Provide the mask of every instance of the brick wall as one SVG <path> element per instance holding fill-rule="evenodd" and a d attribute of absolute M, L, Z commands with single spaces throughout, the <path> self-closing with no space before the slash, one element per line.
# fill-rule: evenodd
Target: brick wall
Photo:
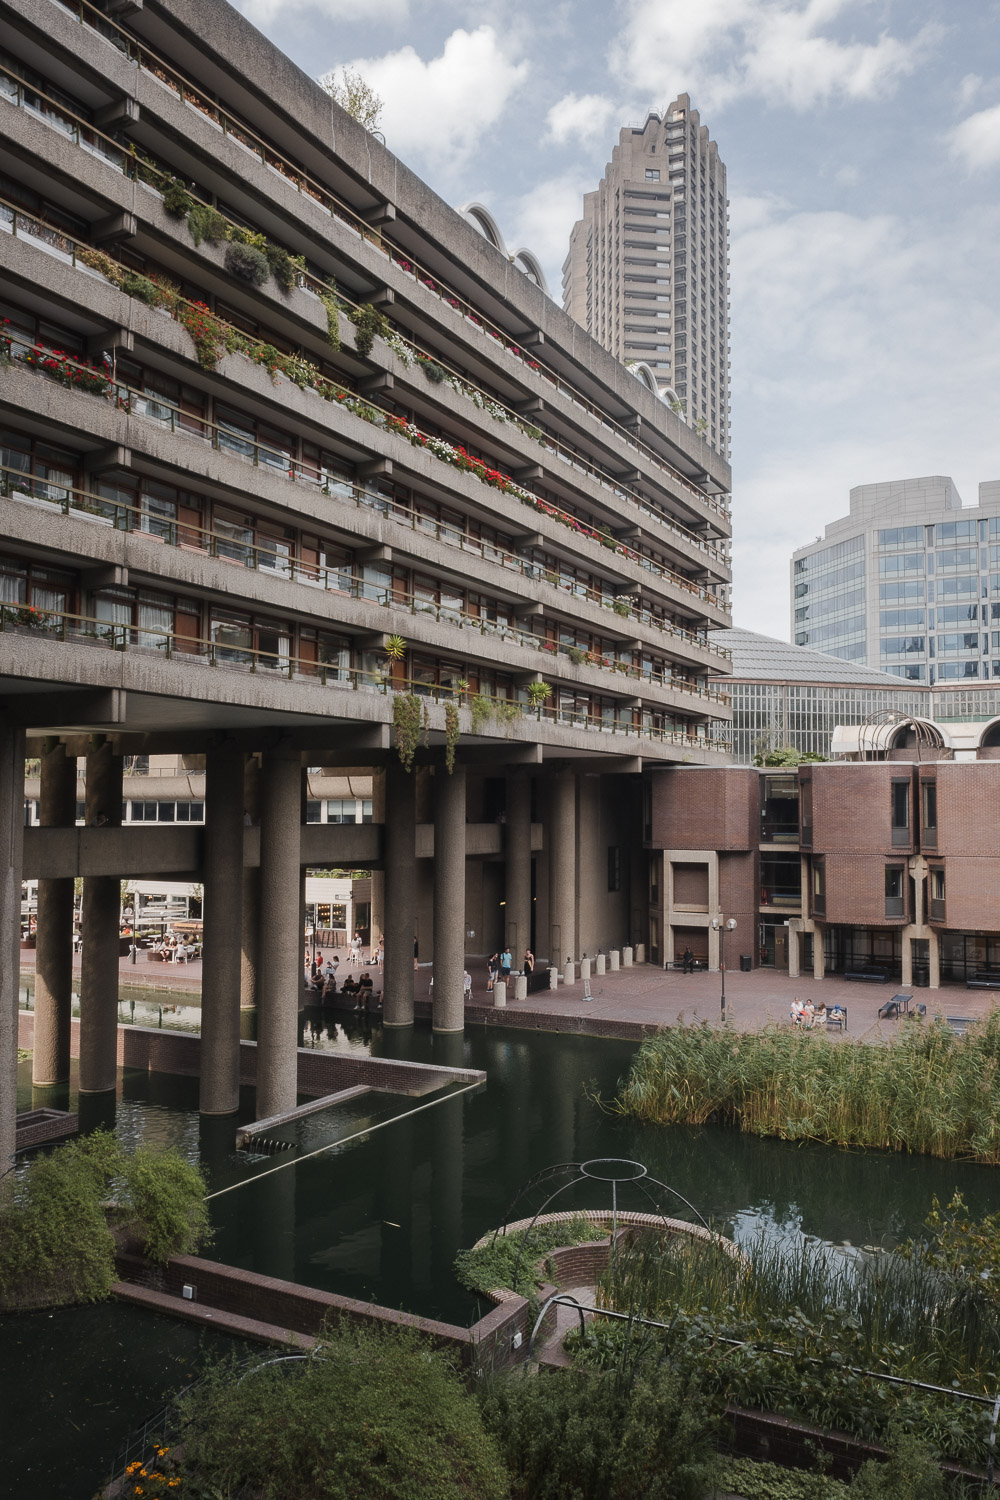
<path fill-rule="evenodd" d="M 678 768 L 656 773 L 652 778 L 652 830 L 651 843 L 654 848 L 740 850 L 754 848 L 757 842 L 759 774 L 751 768 L 727 767 L 707 770 Z"/>
<path fill-rule="evenodd" d="M 939 763 L 934 770 L 937 787 L 937 853 L 948 856 L 1000 856 L 1000 764 L 988 761 L 969 763 Z M 995 873 L 1000 876 L 1000 859 Z"/>
<path fill-rule="evenodd" d="M 893 847 L 891 829 L 891 782 L 911 774 L 907 764 L 887 763 L 847 763 L 811 766 L 813 789 L 813 838 L 811 848 L 813 853 L 834 852 L 869 854 L 879 852 L 891 856 L 909 851 Z M 911 824 L 915 819 L 915 797 L 911 801 Z"/>
<path fill-rule="evenodd" d="M 824 859 L 826 895 L 825 910 L 821 918 L 829 923 L 886 927 L 891 928 L 904 925 L 907 917 L 887 918 L 885 914 L 885 869 L 888 864 L 901 864 L 905 867 L 908 856 L 905 850 L 895 859 L 882 852 L 876 854 L 840 853 L 826 854 Z M 904 912 L 909 900 L 907 882 L 904 877 Z"/>

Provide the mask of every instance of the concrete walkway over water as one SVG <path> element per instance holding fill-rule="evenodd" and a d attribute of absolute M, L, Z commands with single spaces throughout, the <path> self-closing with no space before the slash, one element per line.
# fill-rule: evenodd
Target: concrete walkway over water
<path fill-rule="evenodd" d="M 590 978 L 592 999 L 585 999 L 583 982 L 535 993 L 524 1001 L 508 1001 L 506 1012 L 495 1013 L 496 1022 L 523 1025 L 531 1017 L 530 1024 L 543 1030 L 548 1017 L 554 1030 L 574 1030 L 575 1018 L 583 1030 L 622 1026 L 621 1035 L 636 1034 L 638 1029 L 704 1020 L 716 1025 L 720 1020 L 721 975 L 703 972 L 688 975 L 646 964 Z M 987 1015 L 996 999 L 993 992 L 952 984 L 936 990 L 913 988 L 905 992 L 899 984 L 847 981 L 835 975 L 818 982 L 808 976 L 796 980 L 770 969 L 726 972 L 727 1019 L 736 1030 L 751 1031 L 776 1023 L 788 1024 L 790 1003 L 795 996 L 847 1008 L 849 1019 L 847 1034 L 831 1031 L 830 1036 L 860 1039 L 877 1024 L 881 1035 L 890 1035 L 901 1023 L 876 1021 L 879 1007 L 897 992 L 911 993 L 914 1004 L 926 1004 L 928 1015 L 977 1018 Z M 121 993 L 125 999 L 132 985 L 165 992 L 194 1005 L 201 1001 L 202 962 L 179 965 L 153 962 L 141 951 L 135 964 L 123 957 L 119 966 Z M 492 1009 L 485 960 L 469 959 L 467 964 L 473 979 L 472 999 L 467 1007 L 470 1023 L 483 1019 L 483 1009 Z M 432 965 L 422 965 L 413 977 L 418 1016 L 428 1014 Z M 22 978 L 33 977 L 35 953 L 27 949 L 21 953 Z M 362 973 L 361 967 L 350 968 L 342 954 L 339 973 Z M 376 968 L 372 972 L 376 993 L 382 989 L 382 972 Z M 79 956 L 75 958 L 75 974 L 79 974 Z"/>

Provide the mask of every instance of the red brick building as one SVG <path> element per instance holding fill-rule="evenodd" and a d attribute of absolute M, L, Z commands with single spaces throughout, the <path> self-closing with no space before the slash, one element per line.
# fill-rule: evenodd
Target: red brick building
<path fill-rule="evenodd" d="M 948 752 L 933 748 L 907 760 L 894 748 L 891 759 L 807 764 L 793 771 L 690 767 L 665 770 L 652 778 L 648 826 L 651 863 L 649 927 L 651 958 L 667 965 L 688 949 L 714 969 L 719 966 L 719 936 L 712 919 L 736 917 L 727 958 L 799 972 L 882 973 L 907 985 L 966 979 L 1000 967 L 1000 769 L 994 760 L 932 759 Z"/>

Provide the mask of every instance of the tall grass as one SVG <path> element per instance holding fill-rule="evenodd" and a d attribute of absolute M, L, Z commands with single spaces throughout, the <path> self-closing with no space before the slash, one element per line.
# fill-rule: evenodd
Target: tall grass
<path fill-rule="evenodd" d="M 734 1260 L 718 1244 L 680 1241 L 646 1233 L 623 1245 L 598 1288 L 598 1301 L 610 1309 L 654 1318 L 667 1326 L 660 1336 L 665 1355 L 677 1369 L 689 1369 L 705 1391 L 730 1401 L 883 1440 L 896 1430 L 920 1432 L 940 1455 L 978 1463 L 985 1459 L 991 1404 L 1000 1380 L 1000 1316 L 980 1289 L 919 1262 L 892 1255 L 845 1255 L 804 1242 L 793 1251 L 769 1241 L 759 1242 L 744 1259 Z M 633 1325 L 597 1321 L 575 1339 L 582 1362 L 598 1369 L 612 1368 Z M 989 1404 L 963 1401 L 952 1390 L 989 1397 Z M 931 1390 L 887 1381 L 886 1375 L 927 1384 Z"/>
<path fill-rule="evenodd" d="M 672 1028 L 642 1043 L 615 1108 L 646 1123 L 729 1124 L 749 1133 L 791 1140 L 810 1139 L 839 1145 L 1000 1163 L 1000 1010 L 995 1010 L 957 1039 L 943 1022 L 905 1024 L 887 1045 L 832 1043 L 820 1033 L 773 1030 L 740 1035 L 705 1024 Z"/>

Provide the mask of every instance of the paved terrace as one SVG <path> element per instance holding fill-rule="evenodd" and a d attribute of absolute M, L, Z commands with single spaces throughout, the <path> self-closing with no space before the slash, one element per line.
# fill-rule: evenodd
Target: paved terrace
<path fill-rule="evenodd" d="M 640 1036 L 644 1030 L 699 1020 L 717 1024 L 720 1017 L 720 975 L 704 972 L 688 975 L 646 964 L 591 978 L 592 999 L 585 999 L 583 982 L 535 993 L 524 1001 L 509 1001 L 506 1010 L 495 1010 L 488 992 L 485 960 L 467 961 L 473 980 L 472 1000 L 466 1006 L 467 1021 L 626 1037 Z M 849 1014 L 848 1039 L 862 1039 L 876 1027 L 875 1035 L 891 1035 L 899 1022 L 877 1022 L 878 1007 L 898 992 L 911 993 L 914 1004 L 925 1003 L 928 1014 L 977 1018 L 987 1015 L 995 1002 L 993 993 L 950 983 L 935 991 L 898 985 L 848 981 L 834 975 L 818 982 L 808 977 L 793 980 L 774 970 L 758 969 L 748 974 L 730 970 L 725 977 L 728 1023 L 745 1032 L 776 1023 L 788 1025 L 791 1000 L 795 997 L 845 1006 Z M 201 993 L 201 961 L 180 965 L 153 962 L 141 951 L 134 966 L 126 957 L 119 964 L 121 990 L 126 999 L 131 985 L 154 989 L 197 1004 Z M 431 965 L 422 965 L 414 977 L 416 1015 L 429 1020 Z M 22 979 L 34 975 L 35 953 L 27 949 L 21 953 Z M 340 951 L 340 973 L 362 971 L 347 964 L 345 949 Z M 377 994 L 382 987 L 382 971 L 371 969 Z M 74 973 L 79 975 L 79 954 L 74 959 Z M 844 1035 L 834 1030 L 829 1033 L 836 1040 Z"/>

